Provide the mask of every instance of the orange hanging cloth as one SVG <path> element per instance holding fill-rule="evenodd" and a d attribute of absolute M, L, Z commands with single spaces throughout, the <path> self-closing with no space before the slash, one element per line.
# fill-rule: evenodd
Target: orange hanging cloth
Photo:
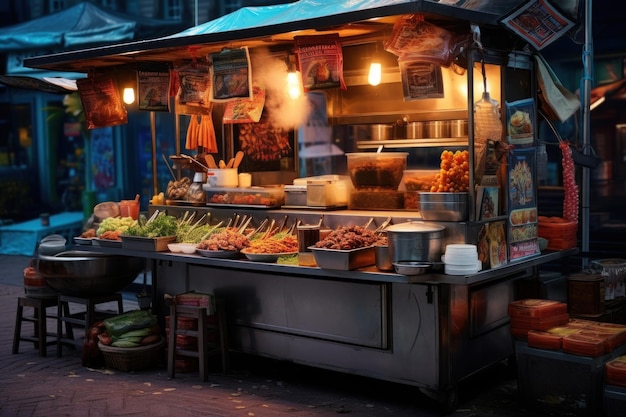
<path fill-rule="evenodd" d="M 201 129 L 203 132 L 202 136 L 203 140 L 203 143 L 200 143 L 206 153 L 216 153 L 218 152 L 216 136 L 214 126 L 211 115 L 203 115 L 200 125 Z"/>
<path fill-rule="evenodd" d="M 190 150 L 197 150 L 198 146 L 198 134 L 199 126 L 196 115 L 192 115 L 188 127 L 186 138 L 185 149 Z"/>

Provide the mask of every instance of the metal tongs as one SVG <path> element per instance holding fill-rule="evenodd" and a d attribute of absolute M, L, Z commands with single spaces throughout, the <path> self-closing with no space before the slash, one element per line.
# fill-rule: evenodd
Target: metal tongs
<path fill-rule="evenodd" d="M 391 217 L 387 217 L 383 223 L 382 223 L 375 229 L 375 233 L 379 235 L 383 233 L 385 229 L 390 223 L 392 219 Z"/>
<path fill-rule="evenodd" d="M 188 155 L 184 154 L 180 154 L 180 156 L 190 161 L 191 162 L 196 164 L 202 168 L 203 170 L 208 171 L 209 169 L 208 167 L 198 161 L 194 158 Z"/>

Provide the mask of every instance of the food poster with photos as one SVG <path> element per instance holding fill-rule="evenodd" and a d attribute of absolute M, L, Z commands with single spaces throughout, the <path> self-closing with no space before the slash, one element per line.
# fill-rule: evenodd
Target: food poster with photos
<path fill-rule="evenodd" d="M 508 196 L 508 225 L 509 259 L 513 260 L 539 254 L 538 236 L 537 200 L 536 195 L 536 148 L 531 148 L 516 148 L 511 151 L 508 158 L 507 176 Z"/>
<path fill-rule="evenodd" d="M 533 99 L 529 98 L 506 103 L 506 128 L 507 142 L 512 145 L 518 145 L 529 146 L 533 144 L 534 136 L 534 121 L 532 115 L 535 115 L 535 104 Z"/>
<path fill-rule="evenodd" d="M 139 110 L 146 111 L 158 111 L 169 112 L 169 106 L 170 73 L 167 67 L 161 70 L 155 69 L 142 69 L 138 70 L 137 79 L 139 100 L 138 105 Z"/>

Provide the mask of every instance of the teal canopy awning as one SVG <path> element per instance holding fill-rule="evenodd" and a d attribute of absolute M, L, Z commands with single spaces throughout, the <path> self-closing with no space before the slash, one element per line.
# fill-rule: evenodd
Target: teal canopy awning
<path fill-rule="evenodd" d="M 41 50 L 50 49 L 63 50 L 74 49 L 88 45 L 107 44 L 130 40 L 134 38 L 136 24 L 135 20 L 124 18 L 107 12 L 88 2 L 84 2 L 60 12 L 38 18 L 19 24 L 2 28 L 0 32 L 0 52 L 31 50 L 36 49 Z"/>

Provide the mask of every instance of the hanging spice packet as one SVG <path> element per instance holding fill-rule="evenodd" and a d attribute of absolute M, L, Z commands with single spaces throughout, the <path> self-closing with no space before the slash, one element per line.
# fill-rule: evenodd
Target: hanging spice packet
<path fill-rule="evenodd" d="M 126 109 L 122 101 L 116 84 L 112 77 L 99 75 L 91 75 L 87 78 L 77 80 L 77 85 L 88 130 L 92 129 L 120 125 L 128 122 Z"/>
<path fill-rule="evenodd" d="M 466 45 L 469 39 L 468 35 L 460 36 L 426 21 L 421 13 L 411 15 L 403 15 L 396 20 L 391 36 L 384 44 L 385 50 L 402 58 L 408 58 L 415 61 L 428 62 L 449 66 L 463 45 Z"/>
<path fill-rule="evenodd" d="M 211 68 L 210 68 L 213 87 L 210 91 L 211 95 L 211 101 L 222 102 L 244 98 L 253 99 L 252 78 L 249 53 L 247 47 L 243 47 L 236 49 L 226 49 L 218 53 L 210 54 Z"/>
<path fill-rule="evenodd" d="M 298 63 L 302 76 L 303 87 L 305 92 L 322 89 L 339 88 L 346 91 L 346 86 L 343 75 L 343 56 L 341 42 L 338 34 L 328 34 L 330 35 L 308 36 L 297 36 L 294 38 L 296 45 L 296 54 L 298 59 Z"/>

